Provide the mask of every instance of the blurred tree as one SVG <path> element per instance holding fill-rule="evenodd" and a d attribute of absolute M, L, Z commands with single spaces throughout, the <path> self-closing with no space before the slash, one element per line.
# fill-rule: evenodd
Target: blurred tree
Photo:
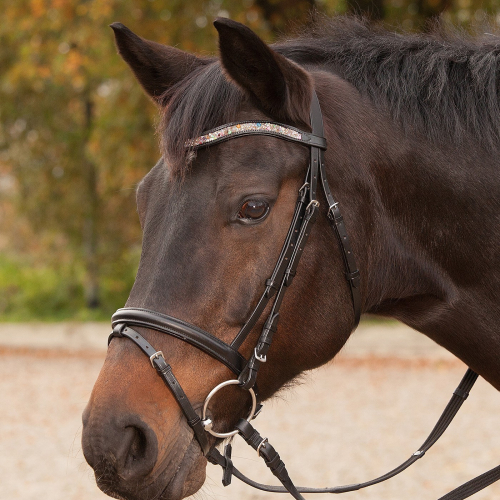
<path fill-rule="evenodd" d="M 57 259 L 74 258 L 84 262 L 87 304 L 92 308 L 99 304 L 99 272 L 103 261 L 117 258 L 118 246 L 113 244 L 113 238 L 125 246 L 138 236 L 127 231 L 127 223 L 109 224 L 110 219 L 131 218 L 134 214 L 127 206 L 133 206 L 130 194 L 114 194 L 120 201 L 107 202 L 110 193 L 135 183 L 146 170 L 133 164 L 151 163 L 155 157 L 153 144 L 145 144 L 145 132 L 151 133 L 151 116 L 142 112 L 134 116 L 136 110 L 148 108 L 140 92 L 129 81 L 116 78 L 120 73 L 110 36 L 96 36 L 96 23 L 110 13 L 110 2 L 22 1 L 5 3 L 3 10 L 4 20 L 0 29 L 2 71 L 0 90 L 2 127 L 8 139 L 1 156 L 12 165 L 19 191 L 17 207 L 29 217 L 37 237 L 51 237 L 63 243 L 53 257 Z M 105 137 L 114 143 L 104 156 L 101 145 Z M 122 147 L 130 151 L 127 162 L 119 152 Z M 113 115 L 123 117 L 120 123 L 110 121 Z"/>
<path fill-rule="evenodd" d="M 342 0 L 316 0 L 317 7 L 331 14 L 336 12 L 345 10 L 353 14 L 363 16 L 376 21 L 382 20 L 394 25 L 399 25 L 406 30 L 418 30 L 427 29 L 429 19 L 441 16 L 447 21 L 457 25 L 481 24 L 487 21 L 499 24 L 500 0 L 345 0 L 345 7 Z"/>
<path fill-rule="evenodd" d="M 264 19 L 268 22 L 273 33 L 285 33 L 292 23 L 302 25 L 308 21 L 312 10 L 316 7 L 315 0 L 255 0 L 255 4 L 260 10 Z"/>
<path fill-rule="evenodd" d="M 434 17 L 439 15 L 447 9 L 449 9 L 452 5 L 452 0 L 418 0 L 416 4 L 417 6 L 417 12 L 419 16 L 423 18 L 427 18 Z"/>
<path fill-rule="evenodd" d="M 357 16 L 362 16 L 367 17 L 373 20 L 380 20 L 384 18 L 385 16 L 384 0 L 347 0 L 348 12 Z"/>

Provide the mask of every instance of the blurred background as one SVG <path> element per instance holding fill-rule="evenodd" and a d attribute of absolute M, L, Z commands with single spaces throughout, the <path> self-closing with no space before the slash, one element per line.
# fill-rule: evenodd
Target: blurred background
<path fill-rule="evenodd" d="M 0 0 L 2 19 L 0 27 L 0 321 L 108 319 L 112 312 L 124 304 L 133 281 L 140 253 L 141 238 L 134 197 L 135 185 L 158 159 L 158 148 L 155 133 L 156 108 L 144 95 L 123 61 L 117 56 L 109 23 L 119 20 L 144 37 L 201 54 L 215 54 L 217 38 L 211 21 L 217 16 L 227 16 L 246 24 L 270 43 L 309 21 L 312 11 L 329 15 L 347 12 L 361 14 L 399 29 L 425 31 L 428 19 L 439 15 L 446 21 L 468 29 L 471 25 L 500 24 L 500 0 L 95 0 Z"/>

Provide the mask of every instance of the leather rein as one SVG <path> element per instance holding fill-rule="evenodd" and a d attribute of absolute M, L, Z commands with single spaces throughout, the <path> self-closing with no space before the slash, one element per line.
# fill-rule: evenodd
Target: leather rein
<path fill-rule="evenodd" d="M 260 366 L 267 361 L 267 355 L 278 325 L 280 308 L 287 289 L 291 285 L 318 211 L 317 188 L 321 184 L 328 206 L 327 217 L 338 241 L 353 304 L 354 328 L 358 325 L 361 313 L 360 275 L 338 203 L 333 197 L 325 174 L 324 153 L 326 146 L 321 109 L 316 94 L 313 90 L 310 113 L 312 134 L 287 125 L 271 122 L 239 122 L 218 127 L 187 143 L 186 148 L 197 149 L 245 135 L 268 135 L 310 146 L 310 162 L 304 183 L 299 192 L 294 214 L 284 243 L 274 269 L 256 306 L 232 342 L 228 344 L 209 333 L 191 324 L 167 315 L 141 308 L 121 308 L 112 317 L 112 331 L 107 344 L 115 337 L 125 337 L 134 342 L 149 358 L 151 363 L 175 398 L 194 433 L 203 453 L 210 462 L 223 468 L 223 486 L 229 485 L 233 475 L 254 488 L 269 492 L 284 493 L 288 492 L 297 500 L 305 500 L 301 493 L 342 493 L 357 490 L 386 480 L 398 474 L 422 457 L 444 432 L 467 397 L 478 375 L 469 368 L 430 435 L 420 448 L 398 467 L 380 477 L 363 483 L 327 488 L 296 487 L 290 478 L 283 462 L 273 446 L 257 432 L 250 422 L 259 414 L 262 408 L 256 383 Z M 144 337 L 131 327 L 144 327 L 181 339 L 213 357 L 226 366 L 235 374 L 236 378 L 217 385 L 207 396 L 200 416 L 191 404 L 162 352 L 152 347 Z M 213 422 L 207 415 L 209 401 L 219 390 L 229 385 L 237 385 L 250 393 L 252 401 L 248 416 L 240 419 L 232 431 L 223 433 L 215 431 Z M 219 439 L 231 438 L 238 434 L 256 451 L 283 486 L 270 486 L 253 481 L 236 469 L 231 459 L 231 442 L 225 446 L 224 455 L 209 443 L 207 432 Z M 462 500 L 500 479 L 500 465 L 447 494 L 438 500 Z M 248 361 L 238 351 L 272 300 L 272 305 L 257 342 Z"/>

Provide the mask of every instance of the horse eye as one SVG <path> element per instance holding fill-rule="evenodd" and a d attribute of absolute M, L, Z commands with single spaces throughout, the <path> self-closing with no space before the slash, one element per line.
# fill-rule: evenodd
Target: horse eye
<path fill-rule="evenodd" d="M 240 210 L 238 214 L 238 218 L 243 220 L 256 221 L 261 219 L 266 216 L 269 210 L 269 205 L 266 201 L 262 200 L 248 200 L 242 205 Z"/>

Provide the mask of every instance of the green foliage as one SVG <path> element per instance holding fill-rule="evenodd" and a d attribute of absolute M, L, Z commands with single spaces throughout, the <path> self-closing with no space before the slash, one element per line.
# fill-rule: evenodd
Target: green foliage
<path fill-rule="evenodd" d="M 102 297 L 101 306 L 96 309 L 85 308 L 84 277 L 84 270 L 81 265 L 45 265 L 25 259 L 0 257 L 0 321 L 21 321 L 44 320 L 50 321 L 69 320 L 109 320 L 110 315 L 118 308 L 124 305 L 133 282 L 138 262 L 138 255 L 129 254 L 127 262 L 117 263 L 105 269 L 101 279 Z"/>
<path fill-rule="evenodd" d="M 0 317 L 5 320 L 24 320 L 36 317 L 43 319 L 47 317 L 59 317 L 63 318 L 68 315 L 71 308 L 76 306 L 82 300 L 82 288 L 72 272 L 61 273 L 51 267 L 36 268 L 26 265 L 26 263 L 1 257 L 0 262 Z"/>

